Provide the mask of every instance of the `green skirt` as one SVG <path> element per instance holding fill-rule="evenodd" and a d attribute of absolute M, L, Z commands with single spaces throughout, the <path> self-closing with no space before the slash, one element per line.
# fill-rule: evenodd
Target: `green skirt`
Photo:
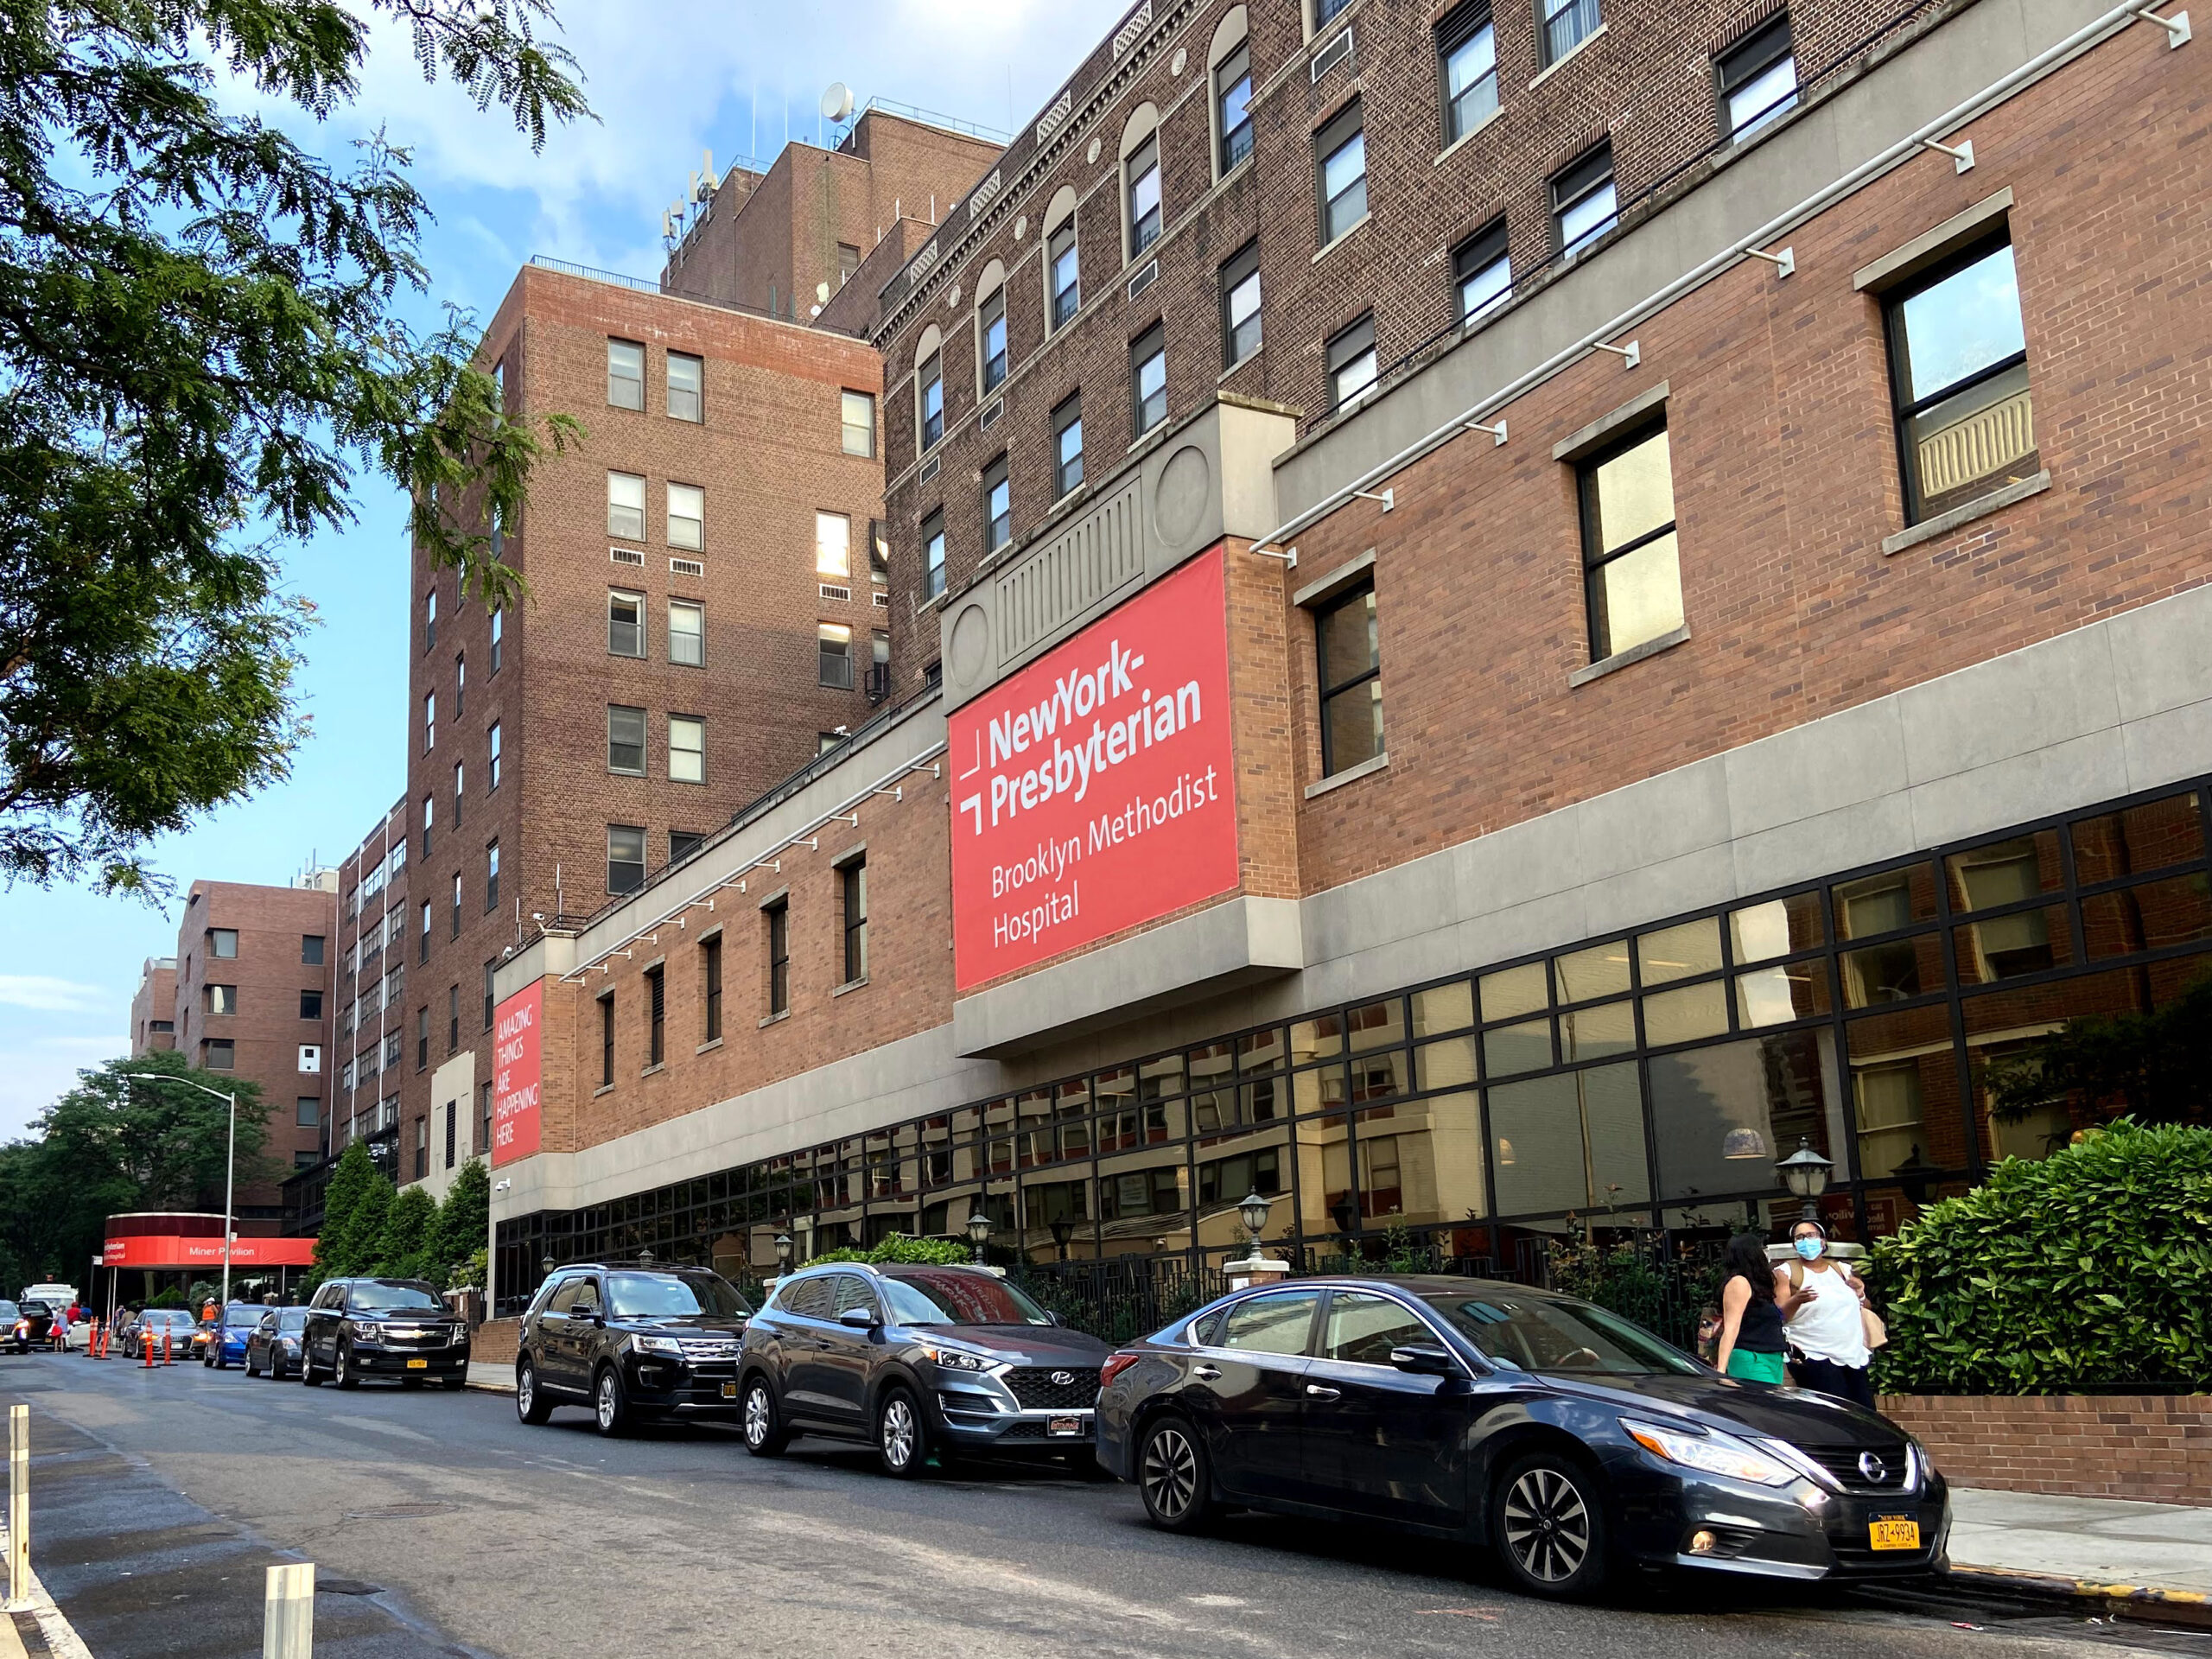
<path fill-rule="evenodd" d="M 1784 1354 L 1751 1351 L 1739 1347 L 1732 1351 L 1726 1374 L 1742 1380 L 1773 1385 L 1783 1384 L 1787 1380 Z"/>

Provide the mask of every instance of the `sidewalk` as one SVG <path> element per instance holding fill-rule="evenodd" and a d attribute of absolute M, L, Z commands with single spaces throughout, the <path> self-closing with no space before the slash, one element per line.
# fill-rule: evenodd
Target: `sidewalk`
<path fill-rule="evenodd" d="M 470 1389 L 513 1395 L 516 1390 L 514 1367 L 510 1363 L 470 1360 L 467 1373 L 467 1385 Z"/>
<path fill-rule="evenodd" d="M 2212 1508 L 1953 1487 L 1954 1519 L 1948 1549 L 1955 1572 L 2033 1582 L 2039 1587 L 2070 1594 L 2183 1605 L 2212 1603 Z"/>

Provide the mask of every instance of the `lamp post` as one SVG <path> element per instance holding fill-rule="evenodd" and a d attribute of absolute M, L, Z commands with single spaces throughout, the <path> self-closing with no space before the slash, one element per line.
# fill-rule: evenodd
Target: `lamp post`
<path fill-rule="evenodd" d="M 226 1102 L 228 1116 L 221 1306 L 227 1309 L 232 1254 L 236 1107 L 236 1093 L 226 1093 L 182 1077 L 158 1072 L 149 1074 L 120 1074 L 128 1079 L 149 1082 L 161 1081 L 181 1084 Z"/>
<path fill-rule="evenodd" d="M 1248 1262 L 1257 1262 L 1262 1260 L 1261 1236 L 1270 1211 L 1270 1201 L 1255 1190 L 1239 1205 L 1239 1213 L 1249 1236 Z"/>
<path fill-rule="evenodd" d="M 985 1247 L 994 1230 L 994 1226 L 979 1195 L 969 1213 L 964 1226 L 973 1248 L 975 1265 L 981 1266 L 985 1264 Z"/>
<path fill-rule="evenodd" d="M 788 1274 L 791 1267 L 794 1248 L 793 1240 L 788 1232 L 779 1232 L 772 1242 L 779 1265 L 779 1273 Z"/>
<path fill-rule="evenodd" d="M 1826 1188 L 1833 1166 L 1831 1161 L 1810 1147 L 1809 1137 L 1802 1137 L 1799 1148 L 1776 1164 L 1777 1173 L 1789 1191 L 1802 1201 L 1801 1220 L 1818 1222 L 1818 1199 Z"/>
<path fill-rule="evenodd" d="M 1063 1218 L 1052 1221 L 1048 1225 L 1055 1243 L 1058 1257 L 1061 1261 L 1066 1261 L 1068 1245 L 1074 1230 L 1074 1224 L 1071 1220 Z"/>

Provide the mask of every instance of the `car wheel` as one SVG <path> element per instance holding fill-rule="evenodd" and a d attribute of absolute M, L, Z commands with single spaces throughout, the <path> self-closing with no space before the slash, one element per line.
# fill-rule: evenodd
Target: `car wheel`
<path fill-rule="evenodd" d="M 259 1373 L 257 1369 L 252 1354 L 249 1348 L 245 1357 L 243 1365 L 246 1376 L 250 1378 L 257 1376 Z"/>
<path fill-rule="evenodd" d="M 594 1426 L 601 1435 L 612 1437 L 621 1434 L 628 1426 L 629 1413 L 626 1394 L 618 1370 L 611 1364 L 601 1368 L 594 1383 L 593 1398 Z"/>
<path fill-rule="evenodd" d="M 315 1364 L 310 1347 L 303 1341 L 302 1344 L 300 1365 L 300 1379 L 304 1385 L 309 1387 L 319 1386 L 322 1380 Z"/>
<path fill-rule="evenodd" d="M 765 1377 L 755 1376 L 745 1386 L 741 1420 L 742 1434 L 748 1452 L 760 1458 L 779 1455 L 788 1444 L 789 1435 L 781 1426 L 779 1414 L 772 1389 Z"/>
<path fill-rule="evenodd" d="M 877 1407 L 875 1441 L 883 1472 L 897 1478 L 912 1478 L 919 1473 L 926 1462 L 929 1448 L 920 1409 L 911 1392 L 904 1387 L 895 1385 L 884 1390 Z"/>
<path fill-rule="evenodd" d="M 1188 1419 L 1172 1414 L 1157 1418 L 1145 1431 L 1137 1459 L 1137 1483 L 1147 1513 L 1154 1524 L 1171 1531 L 1190 1533 L 1204 1529 L 1214 1510 L 1209 1459 L 1200 1435 Z"/>
<path fill-rule="evenodd" d="M 331 1381 L 340 1389 L 350 1389 L 358 1388 L 360 1379 L 354 1370 L 349 1345 L 342 1342 L 335 1345 Z"/>
<path fill-rule="evenodd" d="M 1529 1593 L 1558 1599 L 1586 1597 L 1601 1586 L 1606 1573 L 1606 1544 L 1602 1505 L 1594 1478 L 1583 1465 L 1556 1452 L 1537 1452 L 1512 1462 L 1497 1481 L 1491 1494 L 1491 1539 L 1498 1555 L 1517 1587 Z"/>
<path fill-rule="evenodd" d="M 519 1420 L 525 1424 L 539 1427 L 548 1421 L 553 1403 L 540 1390 L 534 1364 L 526 1355 L 518 1362 L 516 1376 L 516 1406 Z"/>
<path fill-rule="evenodd" d="M 226 1354 L 218 1350 L 211 1357 L 212 1368 L 220 1370 L 228 1369 L 228 1364 Z"/>

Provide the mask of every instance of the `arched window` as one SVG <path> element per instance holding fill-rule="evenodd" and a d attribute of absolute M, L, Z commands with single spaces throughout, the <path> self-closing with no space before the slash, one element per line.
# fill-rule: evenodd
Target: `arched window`
<path fill-rule="evenodd" d="M 1047 331 L 1055 332 L 1073 320 L 1081 307 L 1079 256 L 1076 218 L 1076 193 L 1071 187 L 1063 186 L 1052 199 L 1042 223 L 1045 254 L 1042 261 Z"/>
<path fill-rule="evenodd" d="M 1242 5 L 1232 8 L 1217 26 L 1209 48 L 1211 130 L 1213 140 L 1213 176 L 1219 180 L 1242 163 L 1253 150 L 1255 130 L 1249 107 L 1253 82 L 1246 9 Z"/>
<path fill-rule="evenodd" d="M 975 327 L 978 396 L 987 397 L 1006 380 L 1010 367 L 1004 269 L 1001 261 L 994 259 L 986 265 L 976 284 Z"/>
<path fill-rule="evenodd" d="M 942 362 L 942 334 L 934 322 L 925 330 L 917 348 L 914 386 L 916 446 L 917 455 L 927 452 L 943 438 L 944 429 L 944 401 Z"/>
<path fill-rule="evenodd" d="M 1125 263 L 1138 259 L 1159 238 L 1164 227 L 1158 109 L 1147 102 L 1133 111 L 1124 126 L 1121 147 Z"/>

